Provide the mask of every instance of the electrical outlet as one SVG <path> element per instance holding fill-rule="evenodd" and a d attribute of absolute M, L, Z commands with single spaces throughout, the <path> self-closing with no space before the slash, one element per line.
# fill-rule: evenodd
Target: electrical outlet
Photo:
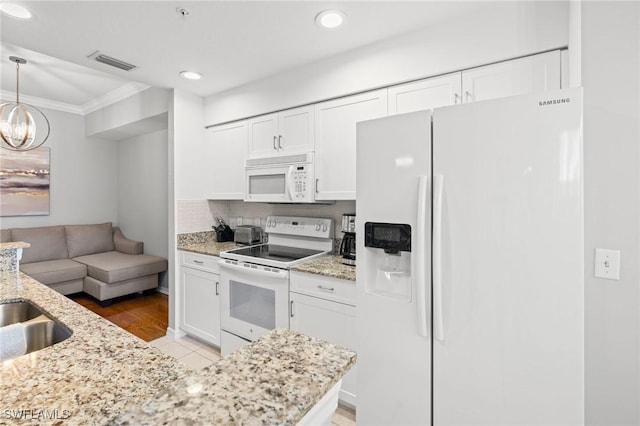
<path fill-rule="evenodd" d="M 621 251 L 595 248 L 595 268 L 594 277 L 616 280 L 620 280 L 620 252 Z"/>

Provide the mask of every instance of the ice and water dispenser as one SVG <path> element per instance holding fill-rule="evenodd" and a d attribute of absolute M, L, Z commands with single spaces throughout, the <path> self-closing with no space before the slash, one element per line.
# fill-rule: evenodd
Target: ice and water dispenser
<path fill-rule="evenodd" d="M 370 294 L 388 297 L 407 301 L 411 301 L 411 226 L 407 224 L 365 222 L 364 244 L 368 258 L 366 263 L 367 267 L 365 285 L 365 291 Z"/>

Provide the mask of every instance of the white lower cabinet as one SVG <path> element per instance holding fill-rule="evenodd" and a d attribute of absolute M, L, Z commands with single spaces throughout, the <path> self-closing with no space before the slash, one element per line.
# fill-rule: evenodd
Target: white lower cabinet
<path fill-rule="evenodd" d="M 291 309 L 290 328 L 312 337 L 318 338 L 334 344 L 355 350 L 355 319 L 356 315 L 355 298 L 355 282 L 316 275 L 292 271 L 290 279 L 291 290 L 290 295 Z M 356 365 L 343 378 L 340 394 L 340 401 L 354 407 L 356 406 Z M 348 300 L 348 304 L 335 301 L 338 300 L 343 301 Z"/>
<path fill-rule="evenodd" d="M 183 253 L 180 279 L 181 329 L 190 334 L 216 346 L 220 346 L 220 307 L 219 284 L 219 271 L 215 257 L 190 253 Z"/>

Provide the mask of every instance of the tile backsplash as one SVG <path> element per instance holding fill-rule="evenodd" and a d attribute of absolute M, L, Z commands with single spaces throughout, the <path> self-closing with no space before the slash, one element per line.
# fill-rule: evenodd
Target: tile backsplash
<path fill-rule="evenodd" d="M 264 226 L 267 216 L 274 215 L 330 218 L 334 220 L 335 238 L 342 238 L 341 228 L 342 214 L 355 212 L 355 201 L 337 201 L 333 204 L 326 205 L 314 204 L 281 204 L 251 203 L 240 201 L 194 200 L 178 200 L 177 208 L 178 233 L 187 233 L 205 231 L 210 231 L 212 225 L 217 225 L 216 216 L 221 216 L 233 229 L 237 226 L 239 221 L 245 224 Z"/>

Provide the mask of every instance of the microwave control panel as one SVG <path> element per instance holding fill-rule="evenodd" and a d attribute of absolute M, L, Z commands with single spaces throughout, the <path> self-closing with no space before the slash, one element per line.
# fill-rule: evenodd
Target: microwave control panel
<path fill-rule="evenodd" d="M 312 186 L 310 182 L 313 178 L 313 173 L 309 165 L 299 165 L 294 167 L 292 174 L 292 201 L 298 202 L 312 201 Z"/>

